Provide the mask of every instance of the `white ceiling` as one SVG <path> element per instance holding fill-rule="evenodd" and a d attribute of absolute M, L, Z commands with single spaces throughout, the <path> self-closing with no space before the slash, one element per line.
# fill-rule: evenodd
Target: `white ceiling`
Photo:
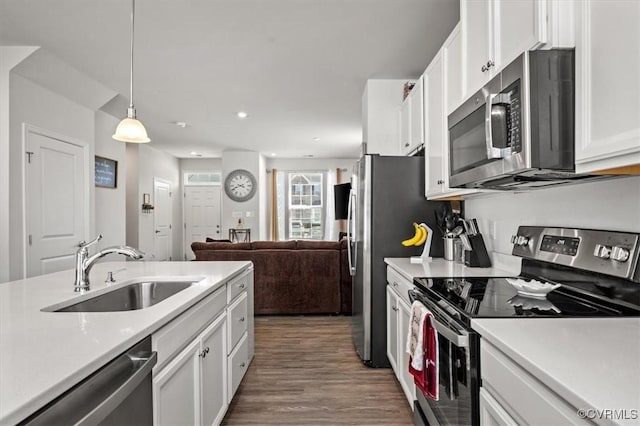
<path fill-rule="evenodd" d="M 138 116 L 148 129 L 153 145 L 179 157 L 189 157 L 192 150 L 208 156 L 218 156 L 223 150 L 251 150 L 291 158 L 309 155 L 330 158 L 352 158 L 358 156 L 361 139 L 361 97 L 367 78 L 415 78 L 422 73 L 459 18 L 459 1 L 454 0 L 136 0 L 135 100 Z M 117 103 L 125 116 L 128 93 L 130 0 L 0 0 L 0 45 L 39 45 L 106 87 L 123 95 Z M 238 110 L 249 112 L 249 118 L 240 121 L 235 114 Z M 177 121 L 188 122 L 188 127 L 182 129 L 170 124 Z"/>

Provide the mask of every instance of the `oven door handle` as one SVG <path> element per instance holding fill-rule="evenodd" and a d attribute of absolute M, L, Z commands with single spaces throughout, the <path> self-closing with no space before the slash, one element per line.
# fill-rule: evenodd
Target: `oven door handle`
<path fill-rule="evenodd" d="M 442 336 L 459 348 L 468 348 L 469 342 L 468 333 L 465 331 L 458 331 L 454 330 L 437 319 L 436 315 L 432 312 L 432 316 L 431 321 L 438 334 Z M 412 300 L 416 300 L 424 305 L 427 310 L 437 312 L 440 315 L 447 317 L 442 310 L 433 306 L 428 306 L 422 301 L 422 297 L 416 292 L 412 290 L 409 290 L 410 297 Z"/>

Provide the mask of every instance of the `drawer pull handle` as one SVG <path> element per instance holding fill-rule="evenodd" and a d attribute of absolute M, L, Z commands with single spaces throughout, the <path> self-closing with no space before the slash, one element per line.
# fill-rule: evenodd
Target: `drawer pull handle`
<path fill-rule="evenodd" d="M 393 286 L 396 286 L 397 288 L 398 284 L 398 283 L 394 281 L 393 284 Z"/>
<path fill-rule="evenodd" d="M 240 322 L 244 322 L 245 321 L 245 317 L 243 316 L 244 317 L 240 317 L 239 320 Z"/>
<path fill-rule="evenodd" d="M 244 363 L 243 361 L 240 365 L 241 368 L 244 368 L 246 365 L 245 361 Z"/>
<path fill-rule="evenodd" d="M 239 285 L 239 288 L 244 289 L 245 288 L 245 284 L 243 283 Z"/>

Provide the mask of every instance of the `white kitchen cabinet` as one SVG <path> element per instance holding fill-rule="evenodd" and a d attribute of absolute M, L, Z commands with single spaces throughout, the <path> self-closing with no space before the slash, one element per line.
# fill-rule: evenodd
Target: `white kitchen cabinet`
<path fill-rule="evenodd" d="M 201 354 L 203 355 L 200 359 L 201 405 L 202 424 L 207 426 L 220 424 L 225 414 L 227 408 L 227 404 L 230 400 L 227 394 L 227 380 L 228 382 L 226 359 L 227 361 L 226 344 L 226 320 L 223 315 L 204 331 L 202 335 Z"/>
<path fill-rule="evenodd" d="M 463 55 L 463 65 L 465 72 L 464 95 L 465 99 L 474 93 L 503 67 L 507 65 L 524 51 L 537 48 L 562 47 L 574 47 L 572 11 L 574 1 L 551 2 L 536 0 L 461 0 L 460 6 Z"/>
<path fill-rule="evenodd" d="M 576 172 L 583 173 L 634 166 L 637 174 L 640 161 L 640 102 L 637 97 L 640 92 L 640 9 L 640 1 L 591 0 L 577 3 L 576 8 Z"/>
<path fill-rule="evenodd" d="M 155 425 L 199 424 L 200 417 L 199 413 L 200 401 L 199 366 L 200 340 L 195 340 L 168 364 L 169 365 L 153 378 L 153 421 Z"/>
<path fill-rule="evenodd" d="M 393 370 L 399 382 L 412 409 L 415 398 L 415 386 L 413 376 L 408 372 L 409 356 L 406 352 L 407 334 L 409 329 L 410 313 L 410 306 L 408 303 L 408 290 L 413 287 L 412 283 L 391 268 L 387 266 L 387 279 L 388 283 L 387 290 L 387 355 Z"/>
<path fill-rule="evenodd" d="M 400 119 L 400 135 L 399 139 L 401 145 L 400 150 L 403 155 L 408 155 L 424 144 L 424 83 L 422 75 L 417 81 L 400 108 L 399 121 Z"/>
<path fill-rule="evenodd" d="M 246 373 L 253 356 L 254 338 L 253 309 L 253 273 L 246 273 L 229 282 L 228 287 L 228 296 L 229 304 L 227 311 L 228 344 L 227 348 L 228 394 L 228 402 L 230 403 L 242 379 Z"/>
<path fill-rule="evenodd" d="M 462 37 L 460 29 L 460 23 L 458 23 L 442 47 L 443 51 L 445 71 L 444 75 L 445 83 L 445 110 L 447 116 L 462 104 L 464 100 L 463 95 L 463 74 L 462 41 Z M 445 132 L 448 127 L 445 121 Z"/>
<path fill-rule="evenodd" d="M 480 410 L 480 426 L 516 426 L 518 425 L 505 410 L 490 394 L 485 388 L 480 388 L 479 406 Z"/>
<path fill-rule="evenodd" d="M 560 396 L 552 391 L 531 373 L 483 338 L 481 338 L 480 349 L 481 371 L 481 380 L 485 395 L 484 409 L 481 405 L 481 426 L 494 424 L 503 425 L 526 424 L 537 425 L 566 424 L 578 425 L 591 423 L 579 417 L 577 413 L 579 407 L 574 407 Z M 486 423 L 482 422 L 483 417 L 487 419 Z"/>
<path fill-rule="evenodd" d="M 398 364 L 397 360 L 398 356 L 398 316 L 397 297 L 394 291 L 387 285 L 386 293 L 387 299 L 387 355 L 392 368 L 397 377 L 398 375 Z"/>
<path fill-rule="evenodd" d="M 447 115 L 447 102 L 449 98 L 448 88 L 452 87 L 453 95 L 461 102 L 460 92 L 461 84 L 459 77 L 458 59 L 456 49 L 460 42 L 460 31 L 458 25 L 445 42 L 442 48 L 436 55 L 427 68 L 424 75 L 425 93 L 425 131 L 426 135 L 425 170 L 425 194 L 428 199 L 435 199 L 466 195 L 479 191 L 470 189 L 449 188 L 449 157 Z M 447 61 L 451 58 L 452 62 L 450 67 Z M 452 74 L 448 73 L 451 68 Z"/>
<path fill-rule="evenodd" d="M 368 79 L 362 98 L 362 139 L 366 146 L 366 153 L 385 155 L 401 155 L 399 135 L 399 110 L 403 101 L 403 86 L 406 80 L 386 79 Z"/>
<path fill-rule="evenodd" d="M 219 425 L 253 357 L 254 344 L 253 299 L 253 268 L 249 268 L 226 283 L 204 299 L 153 334 L 152 347 L 158 354 L 158 363 L 153 371 L 153 390 L 154 424 L 159 425 L 190 424 Z"/>
<path fill-rule="evenodd" d="M 226 327 L 226 315 L 223 313 L 195 339 L 163 369 L 153 378 L 154 424 L 159 425 L 190 424 L 203 424 L 207 425 L 220 424 L 227 408 Z"/>

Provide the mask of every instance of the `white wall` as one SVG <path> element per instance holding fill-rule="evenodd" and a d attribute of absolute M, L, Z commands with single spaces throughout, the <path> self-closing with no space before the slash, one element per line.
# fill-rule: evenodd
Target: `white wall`
<path fill-rule="evenodd" d="M 183 158 L 179 160 L 180 164 L 181 172 L 192 171 L 199 171 L 203 172 L 216 171 L 222 171 L 222 158 Z"/>
<path fill-rule="evenodd" d="M 243 217 L 244 227 L 251 228 L 252 240 L 257 240 L 262 234 L 261 226 L 262 222 L 259 216 L 260 210 L 260 191 L 259 189 L 254 197 L 247 201 L 239 203 L 232 200 L 227 196 L 223 189 L 222 194 L 222 236 L 228 235 L 228 229 L 237 227 L 237 218 L 233 218 L 233 212 L 242 212 Z M 223 152 L 222 161 L 222 182 L 232 170 L 241 169 L 247 170 L 253 174 L 257 180 L 260 188 L 260 181 L 266 179 L 266 170 L 260 168 L 260 159 L 261 155 L 257 152 L 233 151 Z M 251 216 L 247 218 L 247 211 Z"/>
<path fill-rule="evenodd" d="M 259 208 L 259 215 L 260 225 L 259 240 L 268 240 L 268 206 L 269 202 L 268 195 L 268 177 L 266 173 L 267 169 L 266 164 L 266 159 L 263 155 L 259 155 L 259 169 L 261 172 L 261 177 L 258 182 Z"/>
<path fill-rule="evenodd" d="M 300 171 L 313 170 L 327 170 L 339 168 L 343 169 L 347 169 L 347 176 L 351 174 L 356 163 L 357 159 L 339 159 L 317 158 L 287 159 L 269 158 L 266 163 L 267 169 L 270 169 Z"/>
<path fill-rule="evenodd" d="M 10 157 L 10 75 L 11 69 L 35 51 L 38 47 L 22 46 L 0 46 L 0 283 L 8 281 L 10 277 L 10 169 L 11 162 Z"/>
<path fill-rule="evenodd" d="M 182 202 L 180 186 L 180 160 L 164 152 L 155 149 L 151 146 L 145 144 L 138 147 L 137 169 L 138 189 L 136 207 L 138 222 L 138 247 L 144 252 L 149 254 L 154 252 L 154 243 L 155 233 L 153 213 L 142 213 L 140 206 L 142 205 L 142 194 L 147 193 L 151 195 L 152 205 L 154 201 L 154 177 L 170 182 L 171 186 L 172 200 L 172 260 L 183 260 Z M 148 260 L 152 260 L 150 254 Z"/>
<path fill-rule="evenodd" d="M 126 180 L 125 175 L 127 167 L 126 160 L 126 144 L 113 140 L 111 136 L 119 122 L 117 118 L 98 110 L 95 114 L 95 155 L 112 159 L 118 161 L 117 176 L 117 189 L 95 187 L 95 231 L 104 235 L 99 244 L 100 248 L 116 245 L 126 245 L 126 213 L 125 209 L 126 193 Z"/>
<path fill-rule="evenodd" d="M 23 277 L 25 261 L 24 253 L 25 243 L 23 212 L 23 171 L 25 159 L 22 136 L 22 124 L 26 123 L 87 143 L 90 151 L 89 158 L 93 158 L 95 130 L 94 125 L 95 116 L 93 111 L 30 81 L 13 72 L 10 75 L 10 235 L 10 279 L 17 279 Z M 91 184 L 90 195 L 90 205 L 92 209 L 90 216 L 90 233 L 94 234 L 94 188 Z M 90 163 L 89 183 L 93 174 L 93 162 Z"/>
<path fill-rule="evenodd" d="M 522 193 L 508 193 L 488 194 L 465 201 L 466 218 L 478 218 L 481 231 L 490 250 L 511 255 L 512 246 L 510 242 L 511 235 L 515 234 L 519 225 L 555 226 L 640 232 L 640 176 L 634 176 Z M 490 238 L 492 223 L 496 224 L 496 239 Z"/>

